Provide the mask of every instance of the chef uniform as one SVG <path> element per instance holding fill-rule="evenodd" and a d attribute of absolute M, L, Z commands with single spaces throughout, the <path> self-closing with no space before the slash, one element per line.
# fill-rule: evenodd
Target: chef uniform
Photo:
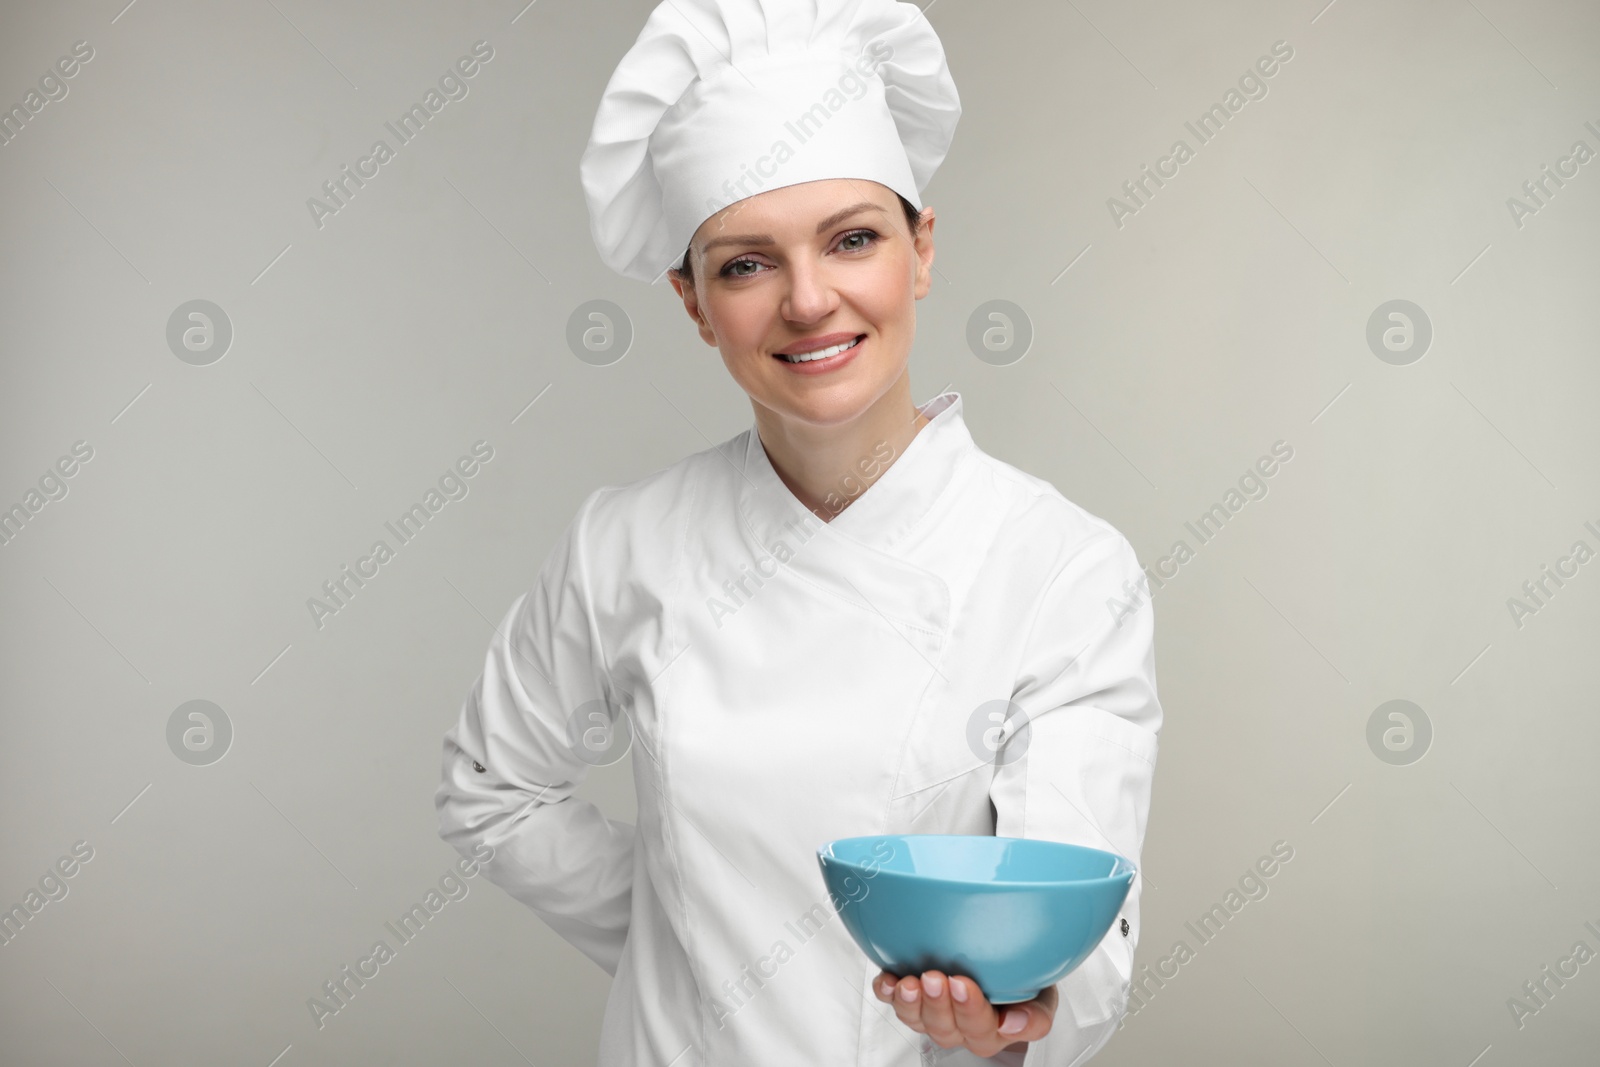
<path fill-rule="evenodd" d="M 1143 878 L 1136 878 L 1118 919 L 1085 963 L 1061 981 L 1053 1031 L 1026 1051 L 985 1060 L 910 1030 L 871 991 L 878 971 L 846 933 L 821 878 L 815 850 L 838 837 L 897 833 L 991 834 L 1061 840 L 1140 858 L 1162 714 L 1154 675 L 1152 605 L 1132 547 L 1113 526 L 1066 499 L 1052 486 L 980 451 L 964 424 L 961 394 L 947 391 L 918 408 L 930 419 L 866 489 L 824 523 L 777 476 L 755 426 L 635 482 L 589 493 L 526 590 L 510 604 L 443 748 L 440 835 L 464 855 L 494 851 L 481 870 L 613 977 L 600 1036 L 601 1067 L 907 1067 L 927 1063 L 1067 1067 L 1087 1061 L 1111 1036 L 1127 1008 Z M 729 159 L 753 158 L 728 122 L 784 114 L 878 41 L 893 46 L 849 109 L 867 104 L 830 151 L 795 155 L 766 187 L 826 177 L 868 177 L 913 198 L 942 158 L 959 109 L 933 30 L 910 3 L 672 0 L 656 10 L 609 84 L 583 165 L 597 244 L 609 265 L 632 278 L 654 279 L 710 213 Z M 612 820 L 574 794 L 590 767 L 616 759 L 630 744 L 638 825 Z M 682 140 L 690 136 L 723 167 L 695 162 Z"/>

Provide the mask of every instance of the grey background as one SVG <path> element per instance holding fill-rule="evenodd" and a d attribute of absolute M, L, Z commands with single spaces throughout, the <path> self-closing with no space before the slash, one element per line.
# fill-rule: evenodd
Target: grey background
<path fill-rule="evenodd" d="M 81 38 L 95 56 L 1 153 L 0 506 L 10 508 L 79 439 L 95 453 L 1 553 L 0 903 L 9 908 L 80 839 L 95 853 L 0 955 L 0 1060 L 30 1064 L 592 1063 L 608 978 L 481 876 L 319 1031 L 305 1002 L 435 884 L 457 857 L 435 834 L 440 741 L 481 665 L 491 630 L 590 488 L 628 482 L 750 425 L 750 406 L 667 290 L 610 275 L 592 248 L 576 169 L 601 88 L 652 6 L 641 3 L 106 2 L 4 5 L 0 103 L 9 107 Z M 1591 562 L 1518 628 L 1506 602 L 1600 520 L 1594 412 L 1600 161 L 1590 162 L 1519 228 L 1505 202 L 1581 139 L 1600 151 L 1600 9 L 1590 2 L 1014 3 L 938 0 L 931 9 L 965 107 L 952 152 L 925 197 L 937 209 L 937 272 L 912 357 L 915 399 L 959 388 L 976 441 L 1117 525 L 1152 564 L 1279 439 L 1295 455 L 1156 595 L 1159 688 L 1167 714 L 1148 836 L 1141 966 L 1183 939 L 1196 951 L 1100 1055 L 1101 1063 L 1570 1064 L 1594 1059 L 1600 963 L 1591 962 L 1519 1029 L 1506 1001 L 1600 926 L 1600 870 L 1595 845 L 1600 562 Z M 481 438 L 495 458 L 321 630 L 305 604 Z M 1106 203 L 1280 39 L 1295 52 L 1220 135 L 1119 229 Z M 495 58 L 321 229 L 305 204 L 481 38 Z M 636 336 L 625 359 L 595 368 L 566 349 L 567 316 L 594 298 L 624 307 Z M 965 347 L 968 316 L 992 298 L 1022 306 L 1036 335 L 1025 359 L 994 367 Z M 1367 348 L 1367 318 L 1393 298 L 1423 307 L 1435 334 L 1423 359 L 1391 366 Z M 235 334 L 222 360 L 194 367 L 167 347 L 167 318 L 193 298 L 220 305 Z M 1391 766 L 1367 746 L 1368 717 L 1393 698 L 1424 708 L 1434 735 L 1421 761 Z M 223 760 L 194 767 L 167 747 L 173 710 L 200 698 L 222 707 L 235 733 Z M 1281 839 L 1295 857 L 1204 947 L 1185 930 Z M 633 816 L 628 760 L 594 772 L 583 792 L 619 819 Z"/>

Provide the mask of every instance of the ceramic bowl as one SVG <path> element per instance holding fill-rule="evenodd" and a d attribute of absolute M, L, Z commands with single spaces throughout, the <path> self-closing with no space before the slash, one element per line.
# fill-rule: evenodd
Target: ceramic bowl
<path fill-rule="evenodd" d="M 931 970 L 972 978 L 992 1004 L 1028 1001 L 1078 967 L 1106 935 L 1125 900 L 1136 871 L 1125 857 L 1093 848 L 1045 840 L 963 835 L 876 835 L 835 840 L 817 850 L 823 878 L 846 929 L 871 961 L 897 977 Z"/>

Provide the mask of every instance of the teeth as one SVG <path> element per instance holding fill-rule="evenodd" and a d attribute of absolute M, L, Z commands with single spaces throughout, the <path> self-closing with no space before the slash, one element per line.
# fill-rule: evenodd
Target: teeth
<path fill-rule="evenodd" d="M 800 355 L 779 354 L 781 358 L 792 363 L 807 362 L 826 358 L 844 351 L 852 347 L 858 342 L 859 338 L 835 346 Z"/>

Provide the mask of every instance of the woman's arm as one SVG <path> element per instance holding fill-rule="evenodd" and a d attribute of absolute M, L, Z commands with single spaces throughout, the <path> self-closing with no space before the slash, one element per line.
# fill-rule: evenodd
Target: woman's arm
<path fill-rule="evenodd" d="M 1112 532 L 1083 546 L 1052 579 L 1038 604 L 1013 699 L 1028 715 L 1028 746 L 1022 758 L 1002 762 L 991 785 L 997 835 L 1049 839 L 1115 852 L 1138 864 L 1144 840 L 1162 711 L 1156 694 L 1152 607 L 1147 594 L 1128 612 L 1129 590 L 1146 588 L 1134 551 L 1123 536 Z M 1087 960 L 1059 983 L 1060 1001 L 1050 1033 L 1029 1045 L 1026 1067 L 1065 1067 L 1086 1062 L 1111 1037 L 1126 1010 L 1138 932 L 1142 874 L 1131 887 L 1120 917 Z"/>
<path fill-rule="evenodd" d="M 482 867 L 488 878 L 535 911 L 550 927 L 614 976 L 629 926 L 635 828 L 630 824 L 607 819 L 593 804 L 572 797 L 589 767 L 569 737 L 573 715 L 583 704 L 607 696 L 605 656 L 591 608 L 582 531 L 599 489 L 588 497 L 547 558 L 532 589 L 515 599 L 490 643 L 482 673 L 464 701 L 456 725 L 444 736 L 442 781 L 435 798 L 441 836 L 465 856 L 481 841 L 493 846 L 494 857 Z"/>

